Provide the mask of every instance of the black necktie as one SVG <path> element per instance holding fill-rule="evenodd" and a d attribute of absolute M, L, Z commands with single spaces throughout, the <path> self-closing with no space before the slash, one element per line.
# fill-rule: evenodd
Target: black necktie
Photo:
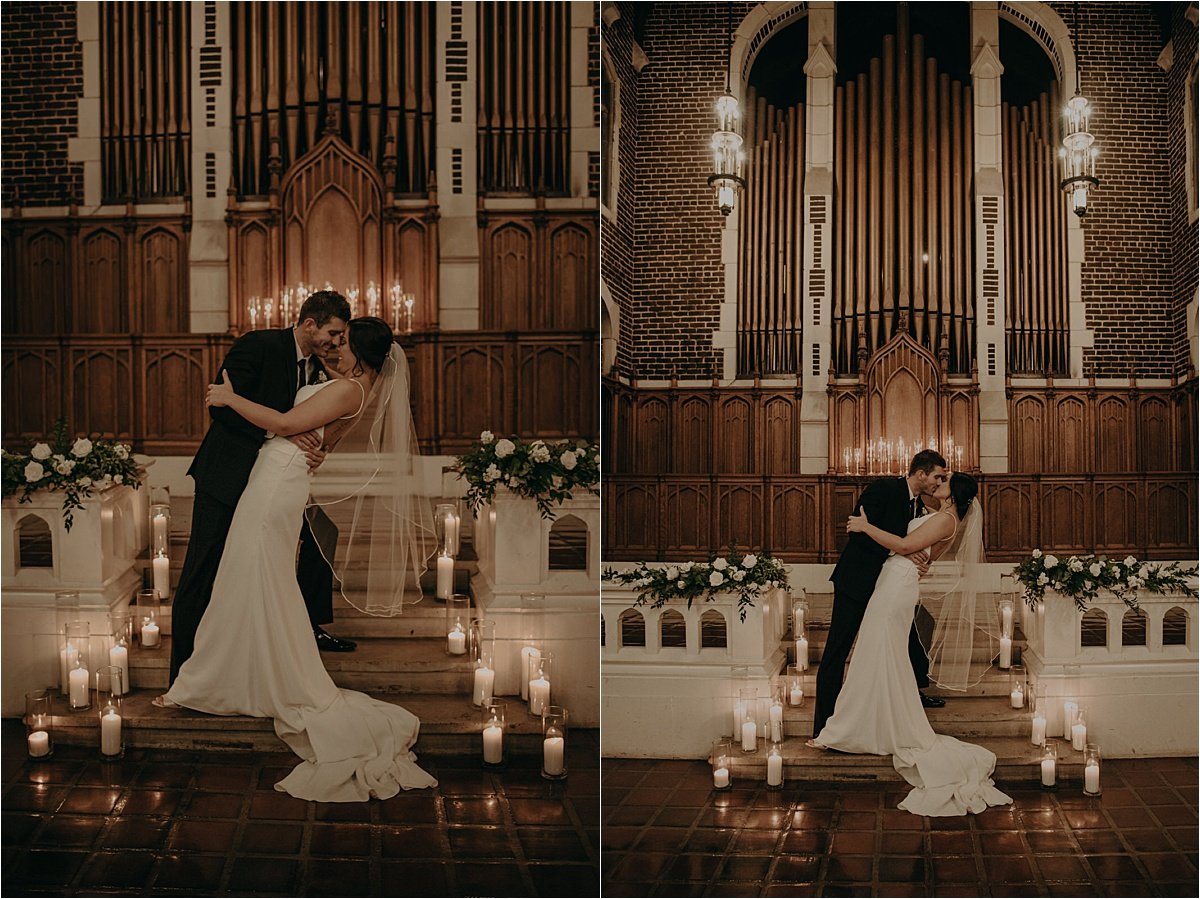
<path fill-rule="evenodd" d="M 298 372 L 297 391 L 302 387 L 306 385 L 307 381 L 306 375 L 307 373 L 307 358 L 300 358 L 297 363 Z"/>
<path fill-rule="evenodd" d="M 919 497 L 912 499 L 911 514 L 911 518 L 919 517 L 920 513 L 920 501 Z"/>

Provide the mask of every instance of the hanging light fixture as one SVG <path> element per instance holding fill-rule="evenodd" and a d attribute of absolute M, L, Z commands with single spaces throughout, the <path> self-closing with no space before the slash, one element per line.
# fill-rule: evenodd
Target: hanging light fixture
<path fill-rule="evenodd" d="M 1082 51 L 1077 54 L 1075 95 L 1068 101 L 1064 114 L 1062 148 L 1059 152 L 1062 168 L 1061 189 L 1071 197 L 1072 211 L 1082 219 L 1087 213 L 1089 189 L 1099 186 L 1100 182 L 1095 175 L 1095 160 L 1099 154 L 1094 135 L 1090 132 L 1089 123 L 1093 110 L 1089 102 L 1082 94 L 1080 87 L 1080 72 L 1082 65 Z M 1075 34 L 1081 49 L 1082 41 L 1078 25 L 1078 8 L 1075 12 Z"/>
<path fill-rule="evenodd" d="M 722 215 L 728 216 L 735 207 L 738 194 L 746 184 L 741 175 L 741 168 L 744 157 L 742 146 L 743 140 L 739 132 L 741 114 L 738 102 L 731 92 L 729 74 L 727 65 L 725 90 L 716 103 L 718 127 L 713 135 L 711 145 L 714 157 L 714 171 L 708 178 L 708 184 L 716 190 L 717 203 Z M 732 26 L 731 7 L 727 6 L 727 57 L 731 56 L 732 44 Z"/>

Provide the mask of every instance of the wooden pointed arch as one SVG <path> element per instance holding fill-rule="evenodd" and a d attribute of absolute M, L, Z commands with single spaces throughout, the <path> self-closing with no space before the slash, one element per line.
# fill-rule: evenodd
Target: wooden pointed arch
<path fill-rule="evenodd" d="M 920 346 L 906 330 L 900 330 L 871 359 L 865 372 L 866 392 L 866 439 L 904 440 L 907 446 L 925 441 L 928 435 L 937 433 L 939 424 L 938 405 L 938 388 L 941 380 L 938 362 L 929 351 Z"/>

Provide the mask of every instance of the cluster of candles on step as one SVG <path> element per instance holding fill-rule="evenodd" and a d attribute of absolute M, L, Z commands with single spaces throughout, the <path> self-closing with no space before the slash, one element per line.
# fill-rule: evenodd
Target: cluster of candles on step
<path fill-rule="evenodd" d="M 340 290 L 350 304 L 352 319 L 361 314 L 383 318 L 389 321 L 394 331 L 412 333 L 414 320 L 415 293 L 404 291 L 401 282 L 396 282 L 384 293 L 383 287 L 370 280 L 364 294 L 356 283 Z M 264 297 L 252 296 L 247 305 L 250 329 L 280 327 L 287 327 L 294 324 L 302 305 L 309 295 L 319 289 L 311 284 L 298 283 L 295 287 L 284 287 L 277 299 L 273 296 Z M 332 284 L 327 281 L 321 289 L 334 290 Z"/>
<path fill-rule="evenodd" d="M 58 688 L 60 699 L 72 713 L 85 712 L 95 707 L 98 715 L 98 739 L 101 758 L 110 760 L 122 757 L 124 752 L 124 723 L 121 700 L 131 690 L 129 652 L 136 638 L 146 650 L 161 646 L 160 615 L 161 603 L 158 591 L 152 588 L 139 591 L 136 606 L 107 615 L 107 628 L 93 633 L 90 619 L 81 617 L 78 593 L 67 591 L 56 593 Z M 53 688 L 26 693 L 26 717 L 28 756 L 36 760 L 53 756 Z M 108 662 L 93 667 L 93 660 Z"/>
<path fill-rule="evenodd" d="M 440 545 L 438 560 L 437 597 L 446 604 L 446 653 L 452 657 L 469 656 L 472 663 L 472 704 L 479 709 L 484 768 L 497 769 L 505 765 L 505 733 L 509 725 L 508 710 L 510 703 L 496 699 L 496 621 L 472 615 L 470 596 L 454 592 L 453 565 L 459 550 L 461 519 L 454 504 L 439 504 L 435 510 L 435 525 Z M 567 708 L 550 703 L 554 654 L 544 646 L 545 595 L 527 592 L 521 596 L 520 638 L 512 642 L 520 700 L 526 703 L 528 716 L 541 721 L 543 741 L 542 776 L 548 779 L 560 779 L 566 777 Z"/>
<path fill-rule="evenodd" d="M 796 663 L 788 666 L 786 676 L 770 678 L 765 690 L 758 685 L 744 685 L 750 676 L 749 668 L 733 668 L 731 738 L 721 738 L 715 743 L 710 757 L 714 789 L 722 790 L 732 789 L 732 764 L 739 748 L 743 755 L 757 752 L 759 739 L 764 741 L 766 748 L 766 787 L 772 790 L 781 789 L 784 783 L 784 766 L 782 744 L 785 735 L 784 720 L 785 708 L 801 708 L 804 703 L 804 679 L 809 669 L 809 645 L 807 637 L 808 603 L 801 590 L 800 598 L 792 599 L 792 635 L 795 645 Z"/>
<path fill-rule="evenodd" d="M 919 439 L 909 443 L 902 438 L 896 440 L 877 438 L 868 441 L 866 447 L 842 448 L 838 474 L 853 476 L 877 476 L 906 474 L 913 455 L 923 449 L 940 450 L 952 470 L 962 470 L 965 449 L 950 436 L 940 444 L 937 436 L 931 435 L 922 444 Z"/>
<path fill-rule="evenodd" d="M 1031 715 L 1030 741 L 1032 745 L 1041 747 L 1042 755 L 1039 761 L 1039 778 L 1044 790 L 1057 790 L 1059 778 L 1059 749 L 1055 736 L 1062 735 L 1064 753 L 1069 750 L 1084 753 L 1084 795 L 1100 796 L 1100 778 L 1101 756 L 1097 743 L 1088 743 L 1087 711 L 1070 690 L 1070 685 L 1077 683 L 1077 674 L 1063 679 L 1068 688 L 1067 696 L 1047 698 L 1044 685 L 1038 684 L 1031 692 L 1024 665 L 1013 663 L 1013 643 L 1015 604 L 1010 598 L 999 601 L 1001 631 L 998 667 L 1010 671 L 1009 703 L 1012 709 L 1019 710 L 1029 706 Z M 1044 602 L 1037 609 L 1039 625 L 1044 618 Z M 1061 719 L 1055 717 L 1061 707 Z"/>

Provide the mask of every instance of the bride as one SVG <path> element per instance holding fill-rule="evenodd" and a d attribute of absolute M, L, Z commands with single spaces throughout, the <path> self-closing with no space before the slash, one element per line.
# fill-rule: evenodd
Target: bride
<path fill-rule="evenodd" d="M 861 532 L 893 553 L 886 561 L 869 602 L 833 715 L 809 746 L 857 753 L 892 755 L 895 768 L 914 788 L 898 807 L 922 816 L 954 816 L 1012 802 L 991 780 L 997 757 L 989 749 L 933 733 L 912 675 L 907 649 L 914 608 L 918 600 L 918 571 L 906 555 L 928 549 L 933 553 L 950 544 L 962 528 L 955 559 L 970 566 L 981 558 L 981 518 L 975 479 L 957 472 L 933 494 L 943 504 L 935 513 L 912 519 L 903 539 L 871 524 L 864 513 L 848 518 L 849 533 Z M 931 678 L 946 686 L 952 680 L 965 690 L 974 634 L 974 592 L 968 588 L 948 593 L 933 639 Z"/>
<path fill-rule="evenodd" d="M 342 444 L 330 460 L 344 454 L 347 435 L 367 438 L 368 481 L 357 485 L 355 530 L 360 527 L 366 494 L 402 490 L 399 468 L 413 445 L 405 356 L 382 319 L 365 317 L 350 321 L 346 339 L 330 381 L 302 387 L 291 410 L 282 413 L 238 396 L 223 371 L 219 383 L 208 387 L 207 406 L 227 406 L 252 423 L 277 435 L 264 442 L 234 515 L 208 607 L 199 625 L 193 654 L 158 705 L 175 705 L 213 714 L 272 717 L 277 733 L 304 761 L 275 787 L 296 797 L 320 801 L 358 801 L 389 798 L 402 789 L 436 787 L 437 781 L 418 766 L 410 749 L 418 737 L 419 719 L 403 708 L 335 685 L 323 666 L 296 577 L 295 556 L 303 512 L 314 486 L 304 454 L 285 435 L 321 430 L 324 445 Z M 423 563 L 411 520 L 395 524 L 409 540 L 397 572 L 399 588 L 381 600 L 402 602 L 403 586 Z M 387 495 L 375 520 L 409 517 Z M 370 543 L 370 535 L 359 534 L 359 546 Z"/>

